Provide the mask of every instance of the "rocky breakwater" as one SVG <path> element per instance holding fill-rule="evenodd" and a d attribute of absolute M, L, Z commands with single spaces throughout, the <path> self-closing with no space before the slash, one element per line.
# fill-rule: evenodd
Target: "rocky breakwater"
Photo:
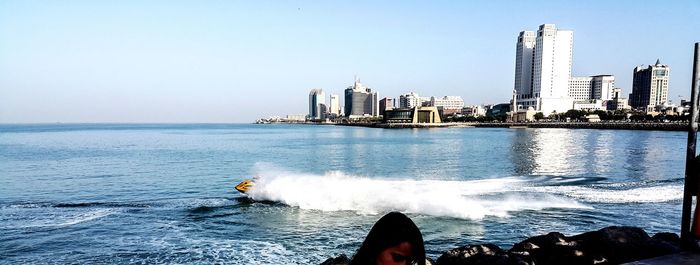
<path fill-rule="evenodd" d="M 500 265 L 513 264 L 524 265 L 575 264 L 619 264 L 680 252 L 680 240 L 677 234 L 669 233 L 659 233 L 650 237 L 644 230 L 634 227 L 622 227 L 612 226 L 597 231 L 589 232 L 569 237 L 557 232 L 532 237 L 514 245 L 509 251 L 492 244 L 470 245 L 453 249 L 443 253 L 433 264 L 438 265 L 453 265 L 496 264 Z M 329 259 L 321 264 L 325 265 L 338 265 L 347 264 L 348 259 L 344 254 L 339 257 Z"/>

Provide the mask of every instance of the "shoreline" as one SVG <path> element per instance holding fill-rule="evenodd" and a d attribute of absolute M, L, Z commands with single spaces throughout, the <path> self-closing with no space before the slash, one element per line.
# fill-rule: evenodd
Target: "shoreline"
<path fill-rule="evenodd" d="M 427 128 L 510 128 L 514 129 L 531 128 L 553 128 L 576 129 L 600 129 L 623 130 L 646 130 L 669 131 L 688 131 L 688 123 L 680 123 L 670 122 L 666 123 L 658 122 L 466 122 L 464 123 L 370 123 L 305 123 L 312 125 L 327 125 L 348 126 L 391 129 L 404 129 Z"/>

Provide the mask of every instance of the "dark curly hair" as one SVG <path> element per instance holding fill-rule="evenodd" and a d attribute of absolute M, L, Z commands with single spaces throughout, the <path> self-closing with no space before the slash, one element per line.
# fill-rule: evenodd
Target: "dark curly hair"
<path fill-rule="evenodd" d="M 404 242 L 408 242 L 411 246 L 412 254 L 410 258 L 414 262 L 409 264 L 425 265 L 426 258 L 424 244 L 421 232 L 412 220 L 405 215 L 399 212 L 390 212 L 378 220 L 374 225 L 359 249 L 348 265 L 370 265 L 375 264 L 378 256 L 381 252 L 388 248 L 396 246 Z"/>

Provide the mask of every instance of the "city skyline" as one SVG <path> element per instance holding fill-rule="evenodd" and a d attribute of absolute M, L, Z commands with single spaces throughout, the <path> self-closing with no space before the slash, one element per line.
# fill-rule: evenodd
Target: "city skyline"
<path fill-rule="evenodd" d="M 428 95 L 461 95 L 467 105 L 508 102 L 512 93 L 515 50 L 513 40 L 517 33 L 549 22 L 562 29 L 574 31 L 572 76 L 615 75 L 615 86 L 623 89 L 623 96 L 631 92 L 634 66 L 652 64 L 658 59 L 674 69 L 667 98 L 678 104 L 678 96 L 689 96 L 692 44 L 698 41 L 700 23 L 692 17 L 700 11 L 700 2 L 681 1 L 646 7 L 631 1 L 602 2 L 458 3 L 279 2 L 272 5 L 257 3 L 205 3 L 161 2 L 111 4 L 76 1 L 53 3 L 26 1 L 5 1 L 0 5 L 0 94 L 0 122 L 249 122 L 259 117 L 306 113 L 305 95 L 312 88 L 321 88 L 329 94 L 340 94 L 356 74 L 379 93 L 378 98 L 393 98 L 410 91 Z"/>

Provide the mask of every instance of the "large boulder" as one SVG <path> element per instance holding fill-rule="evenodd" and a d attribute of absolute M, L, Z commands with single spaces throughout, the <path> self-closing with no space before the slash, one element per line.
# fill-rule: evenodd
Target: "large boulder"
<path fill-rule="evenodd" d="M 634 227 L 622 227 L 612 226 L 597 231 L 589 232 L 570 237 L 565 236 L 559 233 L 552 233 L 542 236 L 533 237 L 514 245 L 510 252 L 522 253 L 527 252 L 535 260 L 538 265 L 557 264 L 617 264 L 679 252 L 679 247 L 673 243 L 673 236 L 666 234 L 659 235 L 657 239 L 650 237 L 644 230 Z"/>
<path fill-rule="evenodd" d="M 345 265 L 349 264 L 350 261 L 346 255 L 342 254 L 334 258 L 329 258 L 320 264 L 321 265 Z"/>
<path fill-rule="evenodd" d="M 349 264 L 350 260 L 346 255 L 342 254 L 334 258 L 330 258 L 319 264 L 322 265 L 345 265 Z M 431 259 L 427 258 L 425 264 L 428 265 L 432 265 L 434 264 Z"/>
<path fill-rule="evenodd" d="M 437 259 L 436 265 L 450 265 L 473 264 L 483 264 L 506 265 L 514 264 L 521 265 L 535 265 L 528 256 L 517 253 L 510 253 L 492 244 L 484 244 L 482 245 L 472 245 L 453 249 L 446 252 Z"/>

